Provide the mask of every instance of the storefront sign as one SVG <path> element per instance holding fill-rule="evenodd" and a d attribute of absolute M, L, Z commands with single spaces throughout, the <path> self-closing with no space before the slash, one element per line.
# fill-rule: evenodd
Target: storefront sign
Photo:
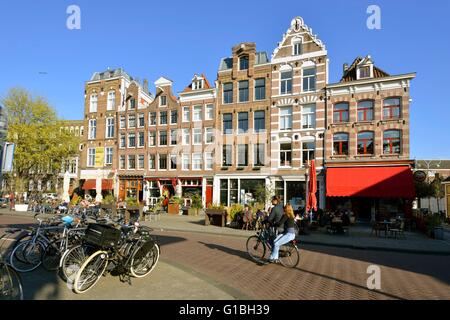
<path fill-rule="evenodd" d="M 104 148 L 96 148 L 95 159 L 95 167 L 103 167 L 104 165 Z"/>
<path fill-rule="evenodd" d="M 414 173 L 414 177 L 415 181 L 420 182 L 424 182 L 426 180 L 426 176 L 427 176 L 425 172 L 423 171 L 417 171 Z"/>

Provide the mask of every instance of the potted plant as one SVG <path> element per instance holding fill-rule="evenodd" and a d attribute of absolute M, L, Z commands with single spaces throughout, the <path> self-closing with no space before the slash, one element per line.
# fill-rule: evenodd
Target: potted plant
<path fill-rule="evenodd" d="M 179 197 L 174 196 L 169 200 L 168 209 L 168 214 L 179 214 L 183 200 Z"/>
<path fill-rule="evenodd" d="M 231 227 L 234 228 L 240 228 L 240 223 L 242 216 L 243 210 L 244 212 L 244 207 L 240 204 L 233 204 L 230 209 L 229 216 L 230 214 L 231 223 Z"/>
<path fill-rule="evenodd" d="M 106 195 L 102 202 L 101 207 L 103 209 L 112 209 L 114 206 L 114 202 L 115 204 L 116 200 L 113 195 L 109 194 L 107 195 Z"/>
<path fill-rule="evenodd" d="M 197 194 L 191 197 L 191 206 L 188 211 L 188 214 L 191 215 L 197 216 L 199 213 L 199 211 L 203 209 L 203 205 L 201 196 Z"/>
<path fill-rule="evenodd" d="M 442 225 L 441 219 L 438 215 L 432 214 L 426 217 L 426 225 L 427 235 L 432 238 L 439 240 L 444 240 L 444 231 Z"/>

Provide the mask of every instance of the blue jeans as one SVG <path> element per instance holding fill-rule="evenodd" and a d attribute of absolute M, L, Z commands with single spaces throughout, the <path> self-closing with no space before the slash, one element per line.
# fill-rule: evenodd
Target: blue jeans
<path fill-rule="evenodd" d="M 279 250 L 281 246 L 295 239 L 295 233 L 288 233 L 284 234 L 281 234 L 275 239 L 274 244 L 271 255 L 270 255 L 269 259 L 272 260 L 277 260 L 279 257 Z"/>

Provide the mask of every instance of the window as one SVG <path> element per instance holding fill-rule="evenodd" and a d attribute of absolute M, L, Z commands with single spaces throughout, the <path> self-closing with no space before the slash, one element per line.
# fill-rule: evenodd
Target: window
<path fill-rule="evenodd" d="M 384 132 L 383 139 L 383 153 L 386 154 L 400 154 L 401 152 L 401 131 L 397 130 L 389 130 Z"/>
<path fill-rule="evenodd" d="M 308 129 L 315 128 L 316 126 L 316 115 L 315 117 L 316 109 L 316 105 L 314 104 L 310 104 L 308 105 L 304 105 L 302 109 L 302 128 L 304 129 Z"/>
<path fill-rule="evenodd" d="M 155 161 L 155 154 L 149 154 L 149 169 L 155 170 L 154 169 L 156 168 Z"/>
<path fill-rule="evenodd" d="M 229 200 L 228 194 L 229 188 L 228 190 L 229 184 L 229 180 L 227 179 L 221 179 L 220 182 L 220 203 L 225 206 L 228 206 L 228 198 Z"/>
<path fill-rule="evenodd" d="M 232 145 L 223 145 L 222 163 L 223 167 L 232 166 Z"/>
<path fill-rule="evenodd" d="M 156 125 L 156 112 L 150 112 L 149 115 L 149 125 Z"/>
<path fill-rule="evenodd" d="M 289 167 L 291 166 L 292 154 L 292 148 L 291 143 L 283 143 L 281 144 L 280 145 L 280 166 L 283 167 Z"/>
<path fill-rule="evenodd" d="M 132 148 L 136 147 L 136 144 L 135 133 L 128 133 L 128 148 Z"/>
<path fill-rule="evenodd" d="M 135 115 L 128 115 L 128 128 L 135 128 L 136 126 L 136 120 Z"/>
<path fill-rule="evenodd" d="M 205 170 L 212 170 L 213 168 L 213 154 L 212 152 L 208 152 L 206 153 L 205 154 Z"/>
<path fill-rule="evenodd" d="M 124 155 L 120 155 L 119 160 L 119 169 L 124 170 L 126 166 L 126 156 Z"/>
<path fill-rule="evenodd" d="M 239 69 L 242 70 L 247 70 L 249 67 L 249 57 L 247 56 L 243 56 L 239 58 Z"/>
<path fill-rule="evenodd" d="M 248 80 L 243 80 L 245 81 L 239 81 L 239 102 L 245 102 L 249 101 L 249 84 Z"/>
<path fill-rule="evenodd" d="M 313 141 L 311 142 L 303 142 L 302 146 L 303 152 L 303 162 L 304 164 L 308 163 L 308 161 L 316 159 L 315 158 L 315 142 Z"/>
<path fill-rule="evenodd" d="M 369 154 L 373 154 L 374 150 L 374 133 L 372 132 L 360 132 L 362 133 L 358 133 L 357 140 L 358 138 L 357 145 L 357 150 L 358 154 L 363 155 Z"/>
<path fill-rule="evenodd" d="M 167 170 L 167 154 L 159 154 L 159 169 L 162 170 Z"/>
<path fill-rule="evenodd" d="M 193 121 L 201 121 L 202 119 L 202 106 L 194 106 L 193 109 Z"/>
<path fill-rule="evenodd" d="M 205 120 L 213 120 L 214 116 L 214 105 L 212 104 L 208 104 L 207 106 L 206 104 L 205 111 Z"/>
<path fill-rule="evenodd" d="M 280 122 L 279 120 L 280 126 L 280 130 L 291 130 L 292 128 L 292 107 L 283 107 L 279 109 L 280 113 Z"/>
<path fill-rule="evenodd" d="M 162 111 L 159 113 L 160 117 L 160 125 L 166 125 L 167 123 L 167 113 L 166 111 Z"/>
<path fill-rule="evenodd" d="M 187 105 L 186 107 L 183 107 L 183 122 L 190 122 L 190 109 Z"/>
<path fill-rule="evenodd" d="M 177 122 L 178 114 L 177 110 L 172 110 L 171 113 L 171 121 L 170 119 L 171 124 L 176 124 Z"/>
<path fill-rule="evenodd" d="M 125 116 L 121 115 L 120 118 L 120 125 L 119 123 L 120 129 L 125 129 L 126 127 L 126 120 Z"/>
<path fill-rule="evenodd" d="M 107 110 L 114 110 L 115 108 L 115 91 L 109 91 L 108 94 L 107 106 Z"/>
<path fill-rule="evenodd" d="M 172 170 L 176 170 L 177 168 L 177 155 L 175 154 L 171 154 L 170 157 L 170 169 Z"/>
<path fill-rule="evenodd" d="M 303 72 L 303 91 L 306 92 L 315 91 L 316 89 L 316 68 L 314 67 L 312 68 L 304 69 Z"/>
<path fill-rule="evenodd" d="M 286 72 L 281 72 L 281 82 L 280 89 L 281 89 L 280 93 L 283 94 L 291 94 L 292 92 L 292 71 L 284 71 Z"/>
<path fill-rule="evenodd" d="M 240 166 L 247 166 L 248 164 L 248 145 L 246 144 L 239 144 L 238 147 L 238 161 L 237 165 Z"/>
<path fill-rule="evenodd" d="M 176 145 L 177 143 L 177 130 L 172 129 L 170 132 L 170 144 L 172 145 Z"/>
<path fill-rule="evenodd" d="M 346 102 L 342 102 L 344 103 L 339 103 L 334 105 L 333 116 L 334 123 L 344 123 L 349 121 L 349 104 Z"/>
<path fill-rule="evenodd" d="M 106 138 L 113 138 L 114 136 L 114 118 L 107 118 L 106 121 Z"/>
<path fill-rule="evenodd" d="M 135 155 L 128 155 L 128 169 L 134 170 L 135 168 L 136 170 L 136 159 Z"/>
<path fill-rule="evenodd" d="M 167 131 L 159 131 L 159 146 L 166 146 L 167 144 Z"/>
<path fill-rule="evenodd" d="M 195 153 L 193 154 L 192 155 L 192 170 L 201 170 L 202 166 L 202 154 L 200 153 Z"/>
<path fill-rule="evenodd" d="M 265 98 L 265 78 L 261 78 L 259 79 L 255 79 L 255 100 L 264 100 Z"/>
<path fill-rule="evenodd" d="M 95 93 L 90 96 L 90 107 L 89 112 L 97 112 L 98 95 Z"/>
<path fill-rule="evenodd" d="M 144 169 L 145 164 L 144 160 L 145 162 L 145 158 L 144 155 L 138 155 L 138 169 Z"/>
<path fill-rule="evenodd" d="M 129 109 L 135 109 L 135 99 L 133 98 L 132 97 L 129 101 L 128 106 L 129 104 Z"/>
<path fill-rule="evenodd" d="M 214 128 L 205 128 L 205 142 L 206 144 L 210 144 L 214 142 L 213 129 Z"/>
<path fill-rule="evenodd" d="M 138 132 L 138 147 L 144 147 L 145 145 L 145 139 L 144 132 Z"/>
<path fill-rule="evenodd" d="M 254 114 L 254 131 L 257 133 L 266 131 L 265 130 L 265 111 L 255 111 Z"/>
<path fill-rule="evenodd" d="M 167 97 L 165 96 L 160 96 L 160 106 L 166 106 L 167 104 Z"/>
<path fill-rule="evenodd" d="M 386 119 L 399 119 L 401 116 L 401 99 L 399 98 L 392 98 L 384 100 L 383 107 L 383 118 Z"/>
<path fill-rule="evenodd" d="M 96 137 L 96 119 L 93 119 L 89 120 L 89 139 L 95 139 Z"/>
<path fill-rule="evenodd" d="M 185 145 L 189 145 L 190 143 L 190 133 L 189 129 L 182 129 L 182 144 Z"/>
<path fill-rule="evenodd" d="M 142 128 L 143 127 L 145 126 L 145 115 L 142 113 L 138 115 L 138 127 Z"/>
<path fill-rule="evenodd" d="M 95 161 L 96 149 L 94 148 L 89 148 L 88 151 L 88 166 L 91 167 L 95 166 Z"/>
<path fill-rule="evenodd" d="M 193 131 L 193 143 L 194 145 L 198 145 L 202 144 L 202 129 L 200 128 L 194 128 Z"/>
<path fill-rule="evenodd" d="M 226 113 L 228 114 L 223 114 L 223 133 L 226 134 L 231 134 L 233 133 L 233 129 L 232 120 L 233 117 L 231 113 Z"/>
<path fill-rule="evenodd" d="M 248 129 L 248 113 L 246 112 L 239 112 L 238 115 L 238 132 L 241 133 L 247 133 Z"/>
<path fill-rule="evenodd" d="M 333 137 L 333 151 L 334 155 L 348 155 L 349 137 L 350 136 L 346 133 L 335 133 Z"/>
<path fill-rule="evenodd" d="M 121 148 L 125 148 L 126 146 L 126 137 L 124 133 L 122 133 L 120 134 L 120 138 L 119 147 Z"/>
<path fill-rule="evenodd" d="M 265 145 L 260 143 L 254 145 L 254 166 L 264 166 L 265 160 Z"/>
<path fill-rule="evenodd" d="M 113 148 L 111 147 L 106 147 L 105 150 L 105 164 L 107 165 L 111 165 L 113 160 Z"/>
<path fill-rule="evenodd" d="M 362 79 L 366 78 L 370 78 L 371 74 L 370 70 L 370 66 L 366 66 L 364 67 L 360 67 L 359 70 L 359 78 Z"/>
<path fill-rule="evenodd" d="M 189 163 L 190 163 L 189 159 L 189 155 L 187 154 L 182 154 L 182 170 L 189 170 Z"/>
<path fill-rule="evenodd" d="M 156 146 L 156 131 L 149 131 L 149 146 Z"/>
<path fill-rule="evenodd" d="M 302 53 L 302 40 L 300 39 L 296 39 L 294 40 L 293 41 L 293 55 L 301 55 Z"/>
<path fill-rule="evenodd" d="M 373 101 L 369 100 L 365 101 L 362 101 L 358 102 L 357 108 L 358 116 L 358 121 L 372 121 L 374 118 L 374 114 L 373 109 L 374 111 L 374 105 Z"/>
<path fill-rule="evenodd" d="M 223 86 L 223 102 L 224 104 L 228 104 L 233 103 L 233 83 L 224 83 Z"/>

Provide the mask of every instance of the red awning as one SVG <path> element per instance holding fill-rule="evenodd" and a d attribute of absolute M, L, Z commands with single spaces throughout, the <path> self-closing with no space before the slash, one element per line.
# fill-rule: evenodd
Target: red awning
<path fill-rule="evenodd" d="M 326 175 L 326 189 L 328 197 L 358 197 L 381 198 L 402 198 L 413 199 L 415 196 L 415 191 L 412 172 L 408 166 L 397 166 L 395 167 L 361 167 L 339 168 L 328 168 Z"/>
<path fill-rule="evenodd" d="M 83 190 L 95 190 L 96 188 L 96 180 L 94 179 L 88 179 L 90 180 L 86 180 L 83 186 Z M 112 190 L 113 188 L 113 180 L 111 179 L 102 179 L 102 190 Z"/>

